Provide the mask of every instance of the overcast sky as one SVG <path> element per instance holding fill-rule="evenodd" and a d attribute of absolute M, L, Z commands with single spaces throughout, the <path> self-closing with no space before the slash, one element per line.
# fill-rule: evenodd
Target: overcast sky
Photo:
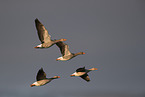
<path fill-rule="evenodd" d="M 0 5 L 0 33 L 1 31 L 0 40 L 0 97 L 41 97 L 45 96 L 54 97 L 130 97 L 145 97 L 145 0 L 22 0 L 1 0 Z M 69 61 L 64 62 L 56 61 L 56 59 L 61 55 L 57 46 L 55 45 L 47 49 L 34 49 L 34 47 L 40 44 L 34 22 L 35 18 L 39 19 L 50 33 L 52 39 L 57 39 L 64 38 L 68 40 L 64 43 L 68 43 L 71 52 L 76 53 L 82 51 L 87 54 L 78 56 Z M 29 87 L 34 82 L 38 71 L 42 66 L 48 77 L 58 75 L 62 77 L 57 79 L 46 85 L 41 87 Z M 94 67 L 100 69 L 97 71 L 93 71 L 89 73 L 91 81 L 87 82 L 78 77 L 69 77 L 77 68 L 85 66 L 88 69 Z"/>

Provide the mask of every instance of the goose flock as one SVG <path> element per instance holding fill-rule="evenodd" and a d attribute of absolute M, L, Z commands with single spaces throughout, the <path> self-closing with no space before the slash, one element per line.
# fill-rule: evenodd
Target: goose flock
<path fill-rule="evenodd" d="M 54 45 L 55 44 L 57 45 L 60 50 L 60 51 L 62 55 L 62 56 L 57 58 L 56 61 L 67 61 L 79 55 L 81 55 L 85 54 L 84 52 L 72 53 L 70 52 L 69 47 L 66 43 L 63 42 L 67 40 L 65 39 L 52 40 L 50 35 L 49 34 L 47 30 L 41 22 L 36 18 L 35 20 L 35 24 L 37 31 L 38 36 L 40 41 L 41 41 L 41 44 L 40 44 L 33 48 L 38 48 L 42 49 L 44 48 L 48 48 Z M 50 78 L 46 78 L 46 74 L 43 69 L 42 67 L 40 70 L 39 68 L 39 70 L 36 77 L 36 82 L 32 83 L 30 86 L 30 87 L 37 86 L 42 86 L 50 82 L 54 79 L 57 79 L 61 77 L 59 76 L 55 76 Z M 75 76 L 80 77 L 86 81 L 89 82 L 90 80 L 88 73 L 88 72 L 96 70 L 98 70 L 98 68 L 85 69 L 85 67 L 81 67 L 83 68 L 78 68 L 74 73 L 70 75 L 71 77 Z"/>

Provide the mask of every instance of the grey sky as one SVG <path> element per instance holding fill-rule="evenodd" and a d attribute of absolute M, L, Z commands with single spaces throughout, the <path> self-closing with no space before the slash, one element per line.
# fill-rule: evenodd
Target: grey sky
<path fill-rule="evenodd" d="M 29 0 L 31 1 L 23 0 L 2 0 L 0 4 L 0 27 L 1 31 L 0 40 L 0 59 L 1 57 L 0 66 L 0 97 L 8 96 L 9 97 L 38 97 L 42 96 L 63 97 L 108 97 L 112 96 L 119 97 L 127 97 L 130 95 L 136 97 L 144 97 L 145 95 L 145 47 L 145 0 Z M 54 61 L 57 57 L 61 56 L 59 49 L 54 45 L 53 47 L 46 49 L 33 49 L 36 45 L 40 44 L 34 22 L 35 18 L 38 18 L 44 25 L 49 32 L 53 39 L 67 38 L 66 42 L 70 47 L 70 51 L 75 53 L 76 52 L 82 51 L 87 54 L 79 56 L 69 61 L 63 62 Z M 34 82 L 37 72 L 42 66 L 48 77 L 51 77 L 55 75 L 61 76 L 61 78 L 53 81 L 45 86 L 31 88 L 30 84 Z M 91 81 L 88 83 L 77 77 L 72 78 L 68 76 L 78 68 L 86 65 L 86 68 L 90 68 L 95 67 L 99 69 L 98 71 L 93 71 L 89 73 Z"/>

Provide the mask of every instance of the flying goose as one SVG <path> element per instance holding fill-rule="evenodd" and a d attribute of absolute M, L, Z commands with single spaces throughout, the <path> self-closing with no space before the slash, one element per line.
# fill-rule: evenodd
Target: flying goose
<path fill-rule="evenodd" d="M 56 43 L 60 41 L 66 41 L 66 39 L 52 40 L 51 41 L 51 37 L 46 29 L 42 23 L 36 18 L 35 20 L 35 24 L 39 38 L 39 39 L 41 42 L 42 43 L 37 46 L 33 48 L 48 48 L 55 44 Z"/>
<path fill-rule="evenodd" d="M 56 59 L 56 61 L 60 60 L 61 61 L 65 61 L 69 60 L 78 55 L 81 55 L 86 54 L 84 52 L 72 53 L 69 51 L 69 46 L 63 42 L 61 41 L 59 42 L 56 43 L 56 44 L 59 48 L 61 52 L 62 56 Z"/>
<path fill-rule="evenodd" d="M 75 76 L 79 76 L 80 77 L 88 82 L 90 81 L 89 75 L 87 73 L 94 70 L 98 70 L 98 68 L 85 69 L 85 67 L 81 67 L 83 68 L 79 68 L 76 70 L 77 71 L 70 75 L 71 77 Z"/>
<path fill-rule="evenodd" d="M 54 79 L 60 78 L 60 76 L 55 76 L 51 78 L 46 78 L 46 74 L 43 70 L 43 68 L 41 68 L 38 72 L 36 78 L 37 81 L 30 85 L 30 87 L 37 86 L 42 86 L 50 82 Z"/>

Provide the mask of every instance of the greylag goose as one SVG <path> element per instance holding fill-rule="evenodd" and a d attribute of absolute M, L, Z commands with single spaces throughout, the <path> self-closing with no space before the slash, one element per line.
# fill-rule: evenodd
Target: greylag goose
<path fill-rule="evenodd" d="M 51 41 L 51 37 L 48 33 L 48 32 L 42 23 L 36 18 L 35 20 L 35 24 L 39 38 L 39 39 L 41 42 L 41 44 L 33 48 L 48 48 L 55 44 L 56 43 L 60 41 L 66 41 L 66 39 L 52 40 Z"/>
<path fill-rule="evenodd" d="M 69 51 L 69 46 L 63 42 L 61 41 L 59 42 L 56 43 L 56 44 L 59 48 L 61 52 L 62 56 L 56 59 L 56 61 L 61 60 L 61 61 L 65 61 L 69 60 L 78 55 L 81 55 L 86 54 L 84 52 L 72 53 Z"/>
<path fill-rule="evenodd" d="M 79 76 L 80 77 L 88 82 L 90 81 L 89 75 L 87 73 L 94 70 L 98 70 L 98 68 L 85 69 L 85 67 L 81 68 L 79 68 L 75 71 L 77 72 L 74 72 L 71 76 L 70 74 L 71 77 L 75 76 Z"/>
<path fill-rule="evenodd" d="M 43 70 L 43 68 L 41 68 L 38 72 L 36 78 L 37 81 L 30 85 L 31 87 L 36 86 L 42 86 L 50 82 L 54 79 L 60 78 L 60 76 L 55 76 L 51 78 L 46 78 L 46 74 Z"/>

